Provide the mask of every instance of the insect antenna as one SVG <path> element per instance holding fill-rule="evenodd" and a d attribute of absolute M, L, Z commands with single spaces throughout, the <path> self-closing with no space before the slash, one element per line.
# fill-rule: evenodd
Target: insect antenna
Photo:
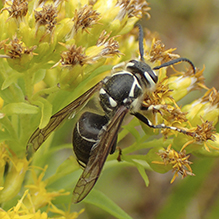
<path fill-rule="evenodd" d="M 139 49 L 141 61 L 145 62 L 143 61 L 145 61 L 144 58 L 144 50 L 143 41 L 144 37 L 143 30 L 142 26 L 139 24 L 137 24 L 137 25 L 139 29 Z"/>
<path fill-rule="evenodd" d="M 153 68 L 154 70 L 158 70 L 158 69 L 172 65 L 180 62 L 188 62 L 191 66 L 195 75 L 196 71 L 194 64 L 188 59 L 186 58 L 177 58 L 177 59 L 169 61 L 169 62 L 164 63 L 159 66 Z M 139 44 L 140 46 L 140 43 Z"/>

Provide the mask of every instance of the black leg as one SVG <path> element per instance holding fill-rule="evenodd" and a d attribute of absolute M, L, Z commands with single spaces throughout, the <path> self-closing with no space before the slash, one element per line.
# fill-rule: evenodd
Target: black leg
<path fill-rule="evenodd" d="M 165 128 L 169 129 L 185 134 L 191 135 L 191 132 L 189 132 L 185 130 L 175 127 L 171 126 L 167 126 L 164 124 L 153 125 L 151 122 L 151 121 L 141 114 L 137 112 L 136 113 L 132 113 L 132 115 L 133 115 L 141 121 L 151 128 L 160 129 Z"/>

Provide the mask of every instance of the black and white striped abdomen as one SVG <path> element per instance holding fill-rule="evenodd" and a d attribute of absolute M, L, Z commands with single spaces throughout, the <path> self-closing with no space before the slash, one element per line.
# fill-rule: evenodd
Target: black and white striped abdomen
<path fill-rule="evenodd" d="M 89 159 L 92 148 L 95 147 L 96 143 L 98 143 L 101 131 L 108 123 L 109 122 L 108 118 L 104 115 L 104 116 L 100 115 L 90 112 L 84 112 L 79 119 L 76 124 L 73 133 L 73 145 L 74 145 L 73 149 L 77 158 L 78 162 L 81 166 L 85 166 L 87 163 Z M 110 153 L 114 153 L 116 145 L 116 139 L 115 142 L 111 149 Z"/>

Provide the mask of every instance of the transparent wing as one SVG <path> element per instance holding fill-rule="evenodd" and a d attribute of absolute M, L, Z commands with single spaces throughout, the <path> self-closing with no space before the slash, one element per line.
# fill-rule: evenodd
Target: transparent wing
<path fill-rule="evenodd" d="M 52 131 L 53 131 L 58 128 L 61 123 L 72 114 L 79 108 L 84 106 L 85 104 L 91 97 L 96 91 L 100 90 L 101 86 L 102 86 L 102 82 L 99 82 L 75 100 L 65 107 L 59 111 L 51 117 L 49 123 L 42 129 L 37 128 L 30 138 L 27 144 L 27 151 L 29 146 L 32 146 L 35 151 L 37 151 L 44 141 L 48 138 Z"/>
<path fill-rule="evenodd" d="M 119 129 L 124 118 L 128 111 L 128 110 L 125 106 L 121 106 L 105 129 L 104 128 L 101 134 L 100 139 L 95 148 L 91 151 L 91 155 L 87 164 L 80 178 L 79 179 L 73 192 L 73 196 L 72 201 L 73 203 L 77 203 L 84 199 L 93 187 L 95 184 L 99 176 L 104 164 L 107 157 L 111 150 L 111 148 L 116 140 Z"/>

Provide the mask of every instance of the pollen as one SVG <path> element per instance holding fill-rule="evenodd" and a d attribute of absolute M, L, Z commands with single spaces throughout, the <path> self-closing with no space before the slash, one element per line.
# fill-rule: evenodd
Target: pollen
<path fill-rule="evenodd" d="M 90 28 L 95 24 L 97 23 L 100 18 L 100 13 L 94 10 L 92 10 L 92 6 L 90 5 L 85 5 L 85 6 L 77 11 L 76 9 L 75 14 L 75 15 L 73 19 L 74 23 L 74 28 L 76 32 L 81 28 L 83 32 L 84 29 L 87 33 L 89 33 L 88 28 Z"/>
<path fill-rule="evenodd" d="M 192 173 L 192 168 L 191 170 L 190 164 L 192 164 L 192 162 L 188 160 L 190 156 L 186 154 L 185 150 L 180 152 L 178 152 L 173 149 L 171 149 L 171 145 L 169 145 L 167 149 L 164 151 L 156 153 L 162 158 L 163 162 L 153 161 L 153 163 L 156 163 L 166 165 L 171 165 L 172 167 L 173 172 L 175 172 L 175 173 L 171 181 L 172 184 L 178 175 L 179 172 L 182 176 L 182 178 L 183 178 L 189 175 L 194 177 L 194 173 Z"/>
<path fill-rule="evenodd" d="M 25 16 L 26 16 L 26 15 L 28 11 L 28 2 L 24 0 L 14 0 L 12 4 L 10 5 L 6 0 L 6 4 L 7 4 L 11 7 L 5 8 L 4 7 L 1 11 L 1 12 L 5 10 L 7 10 L 9 13 L 10 17 L 7 19 L 14 18 L 19 19 L 20 17 L 20 19 Z"/>

